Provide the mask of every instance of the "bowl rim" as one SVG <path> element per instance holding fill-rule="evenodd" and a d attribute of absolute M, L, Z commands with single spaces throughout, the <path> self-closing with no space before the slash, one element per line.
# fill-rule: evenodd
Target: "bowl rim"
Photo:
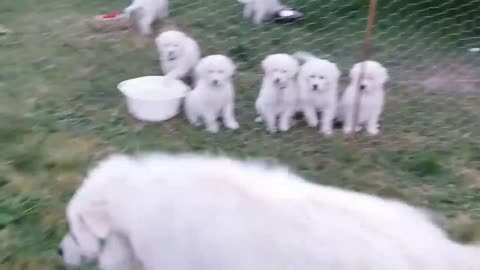
<path fill-rule="evenodd" d="M 123 88 L 122 90 L 122 85 L 124 85 L 130 81 L 137 79 L 144 78 L 152 77 L 161 78 L 165 78 L 165 76 L 159 75 L 149 75 L 145 76 L 142 76 L 129 79 L 122 81 L 121 82 L 117 84 L 117 89 L 126 97 L 130 99 L 140 100 L 145 101 L 167 101 L 181 99 L 185 97 L 189 89 L 189 86 L 184 83 L 183 81 L 176 79 L 171 79 L 183 86 L 184 89 L 181 94 L 177 95 L 173 95 L 166 97 L 160 97 L 148 98 L 135 96 L 127 94 Z"/>

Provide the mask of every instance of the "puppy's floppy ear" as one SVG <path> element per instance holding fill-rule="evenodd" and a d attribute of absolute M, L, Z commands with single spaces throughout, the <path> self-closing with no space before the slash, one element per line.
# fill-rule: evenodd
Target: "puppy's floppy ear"
<path fill-rule="evenodd" d="M 91 204 L 88 208 L 81 212 L 80 217 L 81 220 L 93 235 L 100 239 L 105 239 L 111 231 L 112 227 L 111 220 L 109 215 L 107 211 L 107 204 L 104 202 L 100 202 Z"/>
<path fill-rule="evenodd" d="M 235 74 L 237 66 L 236 68 L 236 66 L 234 62 L 229 58 L 227 58 L 228 64 L 228 73 L 231 77 L 232 76 Z"/>
<path fill-rule="evenodd" d="M 332 64 L 332 74 L 333 80 L 338 81 L 340 79 L 341 73 L 340 69 L 338 68 L 337 64 L 333 63 Z"/>
<path fill-rule="evenodd" d="M 270 56 L 268 56 L 261 62 L 261 66 L 262 68 L 264 73 L 268 73 L 270 62 L 270 58 L 271 60 Z"/>
<path fill-rule="evenodd" d="M 390 79 L 388 71 L 385 67 L 381 66 L 380 67 L 381 71 L 380 80 L 381 84 L 384 84 Z"/>
<path fill-rule="evenodd" d="M 360 72 L 360 67 L 361 63 L 358 63 L 354 65 L 350 70 L 349 76 L 351 80 L 352 80 L 358 77 Z"/>
<path fill-rule="evenodd" d="M 194 76 L 196 80 L 198 80 L 203 77 L 204 72 L 205 68 L 205 62 L 202 58 L 197 64 L 194 69 Z"/>

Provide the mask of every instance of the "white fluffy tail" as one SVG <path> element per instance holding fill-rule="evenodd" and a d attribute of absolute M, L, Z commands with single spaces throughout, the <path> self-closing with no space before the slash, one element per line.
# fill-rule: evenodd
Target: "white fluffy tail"
<path fill-rule="evenodd" d="M 300 64 L 303 64 L 308 61 L 312 59 L 319 59 L 316 56 L 308 52 L 302 51 L 297 51 L 299 52 L 295 52 L 292 56 L 300 62 Z"/>

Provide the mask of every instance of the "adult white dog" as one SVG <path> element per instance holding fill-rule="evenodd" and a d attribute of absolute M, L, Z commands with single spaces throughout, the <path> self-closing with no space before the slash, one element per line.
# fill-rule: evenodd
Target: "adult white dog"
<path fill-rule="evenodd" d="M 377 62 L 373 61 L 365 61 L 354 65 L 350 71 L 350 83 L 341 97 L 339 111 L 339 120 L 343 121 L 343 131 L 347 134 L 360 131 L 365 124 L 366 131 L 373 136 L 379 134 L 379 119 L 383 110 L 384 104 L 384 84 L 388 81 L 389 77 L 387 69 Z M 358 106 L 357 119 L 357 124 L 354 128 L 355 107 Z M 359 104 L 355 104 L 358 100 Z"/>
<path fill-rule="evenodd" d="M 309 56 L 301 67 L 297 79 L 298 81 L 300 106 L 307 122 L 310 127 L 317 127 L 319 123 L 318 117 L 318 113 L 321 112 L 321 125 L 320 129 L 323 134 L 327 135 L 331 135 L 333 131 L 333 122 L 336 115 L 338 99 L 338 83 L 341 73 L 336 64 L 329 61 Z"/>
<path fill-rule="evenodd" d="M 283 8 L 283 6 L 279 0 L 238 0 L 239 2 L 244 4 L 244 9 L 243 14 L 246 19 L 252 19 L 254 23 L 259 24 L 267 20 L 272 18 L 275 13 Z"/>
<path fill-rule="evenodd" d="M 188 155 L 149 154 L 136 157 L 112 156 L 94 168 L 68 204 L 67 211 L 69 230 L 61 245 L 61 252 L 66 263 L 77 266 L 99 257 L 106 257 L 112 249 L 107 243 L 111 236 L 121 236 L 129 241 L 115 246 L 119 250 L 128 250 L 141 264 L 144 270 L 170 269 L 183 270 L 259 270 L 315 270 L 319 269 L 356 270 L 360 269 L 379 270 L 391 269 L 396 270 L 470 270 L 479 269 L 478 247 L 464 245 L 454 242 L 423 212 L 400 202 L 326 186 L 309 183 L 284 168 L 267 166 L 257 162 L 238 161 L 229 158 Z M 72 260 L 71 252 L 84 260 Z M 118 261 L 121 257 L 115 257 L 109 261 Z"/>
<path fill-rule="evenodd" d="M 235 118 L 235 92 L 233 82 L 233 77 L 236 69 L 235 65 L 231 59 L 223 55 L 211 55 L 202 59 L 195 68 L 195 88 L 187 94 L 185 101 L 185 114 L 191 124 L 197 126 L 204 124 L 209 132 L 216 133 L 220 130 L 218 120 L 222 118 L 224 125 L 228 128 L 234 130 L 239 128 L 239 125 Z"/>
<path fill-rule="evenodd" d="M 152 27 L 153 23 L 157 20 L 163 20 L 167 18 L 169 14 L 169 4 L 168 0 L 133 0 L 130 6 L 124 9 L 124 13 L 132 17 L 134 17 L 140 30 L 142 34 L 146 35 L 150 35 L 152 32 Z"/>
<path fill-rule="evenodd" d="M 264 75 L 261 87 L 256 103 L 256 110 L 259 116 L 256 121 L 264 121 L 268 131 L 273 133 L 277 131 L 277 127 L 282 131 L 286 131 L 291 127 L 293 117 L 298 109 L 298 89 L 296 81 L 296 76 L 299 69 L 299 65 L 295 58 L 287 54 L 274 54 L 266 57 L 262 62 L 262 67 Z M 277 124 L 277 119 L 279 123 Z"/>
<path fill-rule="evenodd" d="M 191 75 L 193 69 L 200 59 L 201 55 L 200 49 L 196 41 L 182 32 L 170 30 L 172 31 L 166 31 L 160 34 L 155 40 L 160 60 L 161 67 L 164 74 L 173 78 L 179 79 L 183 79 Z"/>

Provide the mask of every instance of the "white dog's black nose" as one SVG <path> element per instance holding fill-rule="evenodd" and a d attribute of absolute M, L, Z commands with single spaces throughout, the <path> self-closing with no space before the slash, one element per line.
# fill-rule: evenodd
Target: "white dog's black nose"
<path fill-rule="evenodd" d="M 312 87 L 314 91 L 318 90 L 318 85 L 316 84 L 315 83 Z"/>
<path fill-rule="evenodd" d="M 219 80 L 214 80 L 211 82 L 215 85 L 218 85 L 219 84 Z"/>
<path fill-rule="evenodd" d="M 274 81 L 274 83 L 278 84 L 279 82 L 280 84 L 280 79 L 278 78 L 277 77 Z"/>
<path fill-rule="evenodd" d="M 62 257 L 63 255 L 63 249 L 62 248 L 58 248 L 57 251 L 58 255 Z"/>
<path fill-rule="evenodd" d="M 366 86 L 363 84 L 361 85 L 360 86 L 360 90 L 365 90 Z"/>

